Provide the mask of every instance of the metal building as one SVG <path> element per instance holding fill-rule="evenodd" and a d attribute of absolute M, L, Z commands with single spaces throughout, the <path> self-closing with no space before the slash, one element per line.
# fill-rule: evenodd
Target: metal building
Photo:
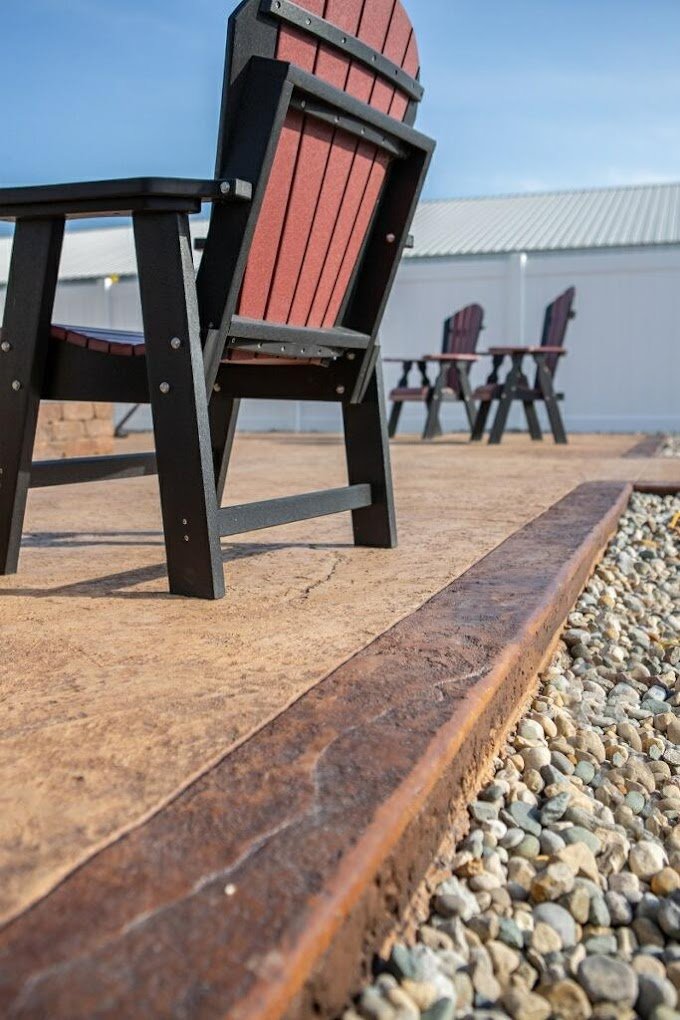
<path fill-rule="evenodd" d="M 680 183 L 516 196 L 429 202 L 420 206 L 414 226 L 415 246 L 402 263 L 382 332 L 383 350 L 390 355 L 436 352 L 440 346 L 442 321 L 458 307 L 477 301 L 486 309 L 486 326 L 481 345 L 538 342 L 545 304 L 568 286 L 575 285 L 577 315 L 568 332 L 569 355 L 560 366 L 559 388 L 566 390 L 565 417 L 569 429 L 579 431 L 680 431 Z M 139 330 L 141 322 L 132 230 L 126 226 L 67 233 L 54 321 Z M 240 426 L 252 429 L 334 430 L 339 428 L 338 409 L 323 405 L 253 402 L 245 406 Z M 0 237 L 0 308 L 4 300 L 11 240 Z M 406 407 L 402 428 L 418 430 L 422 423 L 422 408 Z M 444 409 L 444 427 L 464 427 L 461 409 L 451 404 Z M 205 236 L 207 222 L 197 219 L 192 226 L 196 237 Z M 397 368 L 389 365 L 388 385 L 396 380 Z M 476 368 L 476 379 L 483 380 L 486 364 Z"/>

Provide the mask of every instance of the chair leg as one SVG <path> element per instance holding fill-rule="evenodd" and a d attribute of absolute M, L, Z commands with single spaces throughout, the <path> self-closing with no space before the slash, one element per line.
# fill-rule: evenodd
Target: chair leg
<path fill-rule="evenodd" d="M 538 379 L 556 445 L 567 445 L 568 439 L 554 390 L 552 378 L 542 359 L 538 359 Z"/>
<path fill-rule="evenodd" d="M 553 397 L 545 401 L 546 409 L 556 445 L 568 445 L 568 439 L 557 400 Z"/>
<path fill-rule="evenodd" d="M 390 439 L 396 435 L 403 407 L 403 401 L 393 401 L 389 420 L 388 431 L 388 435 Z"/>
<path fill-rule="evenodd" d="M 224 596 L 224 575 L 221 554 L 215 476 L 211 446 L 206 388 L 188 217 L 175 213 L 140 213 L 133 217 L 146 345 L 146 360 L 154 430 L 170 589 L 172 594 L 214 599 Z"/>
<path fill-rule="evenodd" d="M 30 476 L 40 399 L 43 388 L 51 322 L 64 230 L 64 219 L 20 220 L 16 225 L 5 307 L 0 358 L 0 574 L 14 574 L 17 569 Z"/>
<path fill-rule="evenodd" d="M 359 404 L 343 403 L 343 416 L 349 485 L 369 483 L 372 488 L 373 502 L 371 506 L 354 511 L 352 515 L 355 545 L 379 548 L 394 548 L 397 543 L 397 533 L 383 387 L 381 362 L 378 361 L 366 391 L 363 401 Z"/>
<path fill-rule="evenodd" d="M 521 359 L 513 359 L 513 365 L 506 379 L 489 439 L 489 445 L 497 445 L 501 442 L 506 426 L 512 403 L 515 398 L 517 384 L 521 376 Z"/>
<path fill-rule="evenodd" d="M 441 371 L 438 376 L 437 380 L 431 390 L 427 400 L 427 412 L 425 425 L 422 438 L 425 440 L 431 440 L 443 434 L 440 421 L 440 414 L 442 399 L 442 391 L 445 378 L 447 372 Z"/>
<path fill-rule="evenodd" d="M 523 404 L 529 430 L 532 440 L 537 441 L 541 441 L 543 437 L 534 401 L 524 401 Z"/>
<path fill-rule="evenodd" d="M 214 469 L 216 484 L 217 505 L 221 507 L 235 435 L 241 400 L 225 396 L 217 383 L 215 389 L 211 396 L 209 407 L 210 426 Z"/>
<path fill-rule="evenodd" d="M 470 370 L 469 366 L 465 364 L 460 364 L 455 367 L 459 385 L 459 393 L 464 404 L 471 434 L 474 430 L 477 414 L 477 408 L 472 395 L 472 389 L 469 376 Z"/>
<path fill-rule="evenodd" d="M 475 417 L 471 433 L 471 441 L 482 441 L 491 408 L 491 401 L 482 401 L 479 406 Z"/>

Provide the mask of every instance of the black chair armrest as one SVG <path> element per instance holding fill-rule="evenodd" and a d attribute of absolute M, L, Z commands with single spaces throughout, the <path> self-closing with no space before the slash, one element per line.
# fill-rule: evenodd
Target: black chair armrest
<path fill-rule="evenodd" d="M 123 215 L 147 211 L 199 212 L 203 202 L 248 201 L 252 198 L 252 184 L 241 180 L 206 180 L 163 178 L 132 178 L 127 179 L 0 189 L 0 219 L 15 220 L 27 217 L 53 217 L 78 218 Z"/>

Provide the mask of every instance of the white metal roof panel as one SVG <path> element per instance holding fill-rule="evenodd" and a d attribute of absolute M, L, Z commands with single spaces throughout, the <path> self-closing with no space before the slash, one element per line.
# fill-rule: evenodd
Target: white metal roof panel
<path fill-rule="evenodd" d="M 680 244 L 680 183 L 426 202 L 419 207 L 414 224 L 415 248 L 408 253 L 408 258 L 466 256 L 523 252 L 555 251 Z"/>

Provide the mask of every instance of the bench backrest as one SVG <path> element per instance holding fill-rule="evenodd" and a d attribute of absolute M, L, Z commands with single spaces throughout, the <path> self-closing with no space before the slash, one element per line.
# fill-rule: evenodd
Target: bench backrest
<path fill-rule="evenodd" d="M 484 310 L 479 304 L 472 304 L 456 312 L 451 318 L 445 320 L 442 353 L 447 354 L 475 354 L 480 334 L 483 328 Z M 452 368 L 448 375 L 447 386 L 459 395 L 459 380 L 458 373 Z"/>
<path fill-rule="evenodd" d="M 267 323 L 319 329 L 342 325 L 361 259 L 365 254 L 395 156 L 384 137 L 374 144 L 370 131 L 346 130 L 344 117 L 321 118 L 299 102 L 288 109 L 272 155 L 255 188 L 254 218 L 242 220 L 248 252 L 239 275 L 240 292 L 232 310 L 238 316 Z M 231 17 L 226 76 L 216 176 L 225 178 L 241 168 L 234 160 L 234 150 L 245 144 L 238 139 L 238 117 L 258 98 L 249 94 L 248 65 L 261 56 L 290 64 L 357 101 L 390 118 L 390 123 L 411 126 L 422 91 L 418 82 L 419 58 L 413 28 L 400 0 L 297 0 L 246 0 Z M 407 233 L 411 215 L 406 207 L 401 222 L 397 222 L 390 243 L 401 251 L 403 226 Z M 209 233 L 204 261 L 213 267 L 204 274 L 214 273 L 219 245 L 212 245 Z M 212 222 L 223 214 L 215 210 Z"/>
<path fill-rule="evenodd" d="M 541 346 L 551 346 L 560 347 L 564 346 L 569 321 L 575 317 L 576 313 L 573 308 L 575 297 L 575 287 L 570 287 L 546 308 L 543 330 L 541 340 Z M 554 376 L 559 360 L 559 355 L 547 355 L 546 364 L 550 373 Z"/>

